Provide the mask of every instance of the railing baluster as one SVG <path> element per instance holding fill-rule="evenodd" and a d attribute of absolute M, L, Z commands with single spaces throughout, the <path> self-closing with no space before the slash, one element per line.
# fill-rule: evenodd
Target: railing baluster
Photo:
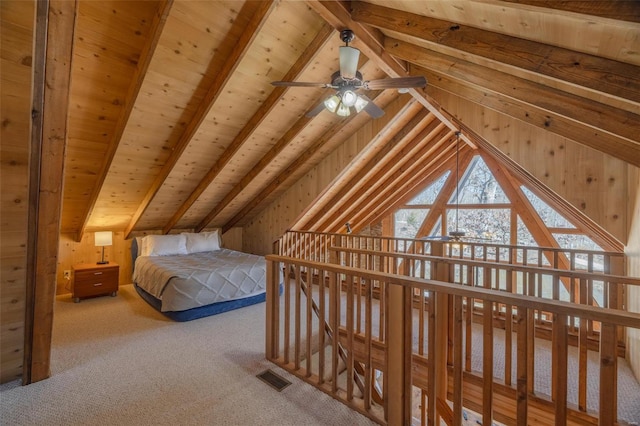
<path fill-rule="evenodd" d="M 356 276 L 347 275 L 346 280 L 347 299 L 346 312 L 347 347 L 349 348 L 347 352 L 347 400 L 350 401 L 353 399 L 353 385 L 354 381 L 353 379 L 354 359 L 353 354 L 354 332 L 354 299 L 353 288 L 358 277 Z"/>
<path fill-rule="evenodd" d="M 517 390 L 516 396 L 517 426 L 526 426 L 528 423 L 528 408 L 529 382 L 533 382 L 533 378 L 528 375 L 528 363 L 530 362 L 528 345 L 529 339 L 528 335 L 529 331 L 529 326 L 530 310 L 519 306 L 517 309 Z"/>
<path fill-rule="evenodd" d="M 295 308 L 294 331 L 295 334 L 294 339 L 294 365 L 296 370 L 300 370 L 301 355 L 300 351 L 301 341 L 301 268 L 299 264 L 295 264 Z"/>
<path fill-rule="evenodd" d="M 319 285 L 318 292 L 319 304 L 318 302 L 319 310 L 318 335 L 319 346 L 318 369 L 318 382 L 321 386 L 324 382 L 325 366 L 325 339 L 326 333 L 325 329 L 326 325 L 325 311 L 326 307 L 325 292 L 325 282 L 326 272 L 323 270 L 319 270 L 318 275 Z M 335 329 L 332 333 L 336 334 Z"/>
<path fill-rule="evenodd" d="M 312 373 L 312 354 L 313 332 L 312 322 L 313 318 L 312 316 L 313 294 L 313 287 L 312 283 L 313 271 L 311 268 L 306 268 L 306 275 L 306 315 L 306 373 L 307 377 L 310 377 Z"/>
<path fill-rule="evenodd" d="M 559 426 L 566 425 L 567 411 L 567 371 L 568 361 L 567 316 L 563 314 L 553 314 L 552 341 L 552 367 L 551 371 L 552 381 L 552 396 L 555 406 L 555 424 Z"/>
<path fill-rule="evenodd" d="M 616 336 L 616 326 L 608 323 L 602 323 L 600 337 L 600 370 L 599 421 L 599 425 L 612 425 L 616 423 L 617 419 L 617 373 Z"/>
<path fill-rule="evenodd" d="M 578 406 L 581 411 L 587 411 L 587 389 L 588 367 L 588 361 L 587 357 L 588 353 L 587 328 L 587 319 L 580 319 L 578 341 L 579 348 L 578 363 L 579 367 L 578 386 Z M 587 283 L 586 279 L 582 278 L 579 283 L 580 287 L 580 304 L 587 305 Z"/>
<path fill-rule="evenodd" d="M 452 398 L 453 406 L 453 420 L 455 425 L 462 425 L 463 395 L 463 372 L 462 353 L 463 309 L 463 296 L 453 296 L 453 326 L 454 330 L 453 337 L 453 394 Z"/>
<path fill-rule="evenodd" d="M 482 418 L 483 424 L 491 424 L 492 420 L 493 404 L 493 320 L 493 303 L 484 298 L 482 302 L 483 306 L 483 377 Z M 490 288 L 491 270 L 485 266 L 483 282 L 485 288 Z"/>

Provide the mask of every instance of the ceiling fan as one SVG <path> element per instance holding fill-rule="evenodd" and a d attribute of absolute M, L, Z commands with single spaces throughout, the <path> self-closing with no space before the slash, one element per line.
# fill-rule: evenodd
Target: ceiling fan
<path fill-rule="evenodd" d="M 343 117 L 349 116 L 353 111 L 357 113 L 363 110 L 374 118 L 378 118 L 385 114 L 383 110 L 372 102 L 367 96 L 356 92 L 364 90 L 402 89 L 425 87 L 427 82 L 425 76 L 417 76 L 370 80 L 364 80 L 362 74 L 357 70 L 360 51 L 348 45 L 356 38 L 352 30 L 346 29 L 340 32 L 341 39 L 346 45 L 340 47 L 339 55 L 340 69 L 331 76 L 331 83 L 284 81 L 275 81 L 270 84 L 275 86 L 298 87 L 321 87 L 335 90 L 336 92 L 306 114 L 307 117 L 314 117 L 325 109 Z"/>

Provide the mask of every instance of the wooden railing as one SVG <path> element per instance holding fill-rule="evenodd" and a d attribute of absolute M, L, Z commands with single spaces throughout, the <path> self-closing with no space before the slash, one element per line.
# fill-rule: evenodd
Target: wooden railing
<path fill-rule="evenodd" d="M 548 247 L 538 247 L 498 244 L 487 242 L 463 242 L 448 243 L 442 255 L 447 257 L 503 263 L 571 270 L 581 270 L 616 275 L 624 275 L 624 253 Z M 431 254 L 431 246 L 442 242 L 437 240 L 374 236 L 364 236 L 351 234 L 321 233 L 306 231 L 288 231 L 274 243 L 273 254 L 323 262 L 329 261 L 329 247 L 334 246 L 349 248 L 412 254 Z"/>
<path fill-rule="evenodd" d="M 399 263 L 397 253 L 332 247 L 328 241 L 326 248 L 309 249 L 303 253 L 338 259 L 338 250 L 344 262 L 369 267 L 365 269 L 281 256 L 268 256 L 267 325 L 267 358 L 381 424 L 436 424 L 439 418 L 449 424 L 461 424 L 462 417 L 476 415 L 485 424 L 495 421 L 511 424 L 556 424 L 616 424 L 617 329 L 640 328 L 640 315 L 578 303 L 576 298 L 566 301 L 536 297 L 530 278 L 546 274 L 559 285 L 563 278 L 583 286 L 596 279 L 605 281 L 608 287 L 619 285 L 621 277 L 551 270 L 540 271 L 533 267 L 520 272 L 510 265 L 480 261 L 464 261 L 420 255 L 405 256 Z M 580 358 L 586 354 L 587 324 L 600 324 L 598 401 L 587 400 L 586 386 L 597 367 L 579 368 L 578 395 L 568 395 L 568 358 L 570 339 L 577 339 Z M 536 324 L 543 314 L 552 319 L 549 323 L 552 345 L 546 348 L 536 340 Z M 457 276 L 474 276 L 472 268 L 482 268 L 482 287 L 452 283 Z M 523 294 L 510 293 L 499 278 L 511 275 L 511 291 L 519 273 L 527 279 Z M 494 323 L 497 316 L 509 318 L 510 330 L 500 340 Z M 544 369 L 539 368 L 542 348 L 550 363 L 546 379 L 538 377 Z M 287 271 L 283 294 L 279 297 L 280 270 Z M 504 360 L 504 374 L 493 366 L 497 358 Z M 548 389 L 536 387 L 540 380 L 549 382 Z M 424 278 L 406 276 L 419 270 Z M 496 353 L 494 346 L 505 346 Z M 480 324 L 472 322 L 475 314 Z"/>

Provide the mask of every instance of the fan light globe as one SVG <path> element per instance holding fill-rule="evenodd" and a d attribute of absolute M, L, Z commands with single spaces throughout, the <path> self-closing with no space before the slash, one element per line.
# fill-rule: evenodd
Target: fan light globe
<path fill-rule="evenodd" d="M 342 103 L 338 106 L 338 107 L 335 113 L 339 116 L 344 117 L 348 116 L 350 115 L 350 111 L 349 107 L 348 107 Z"/>
<path fill-rule="evenodd" d="M 362 111 L 366 106 L 368 103 L 368 101 L 364 98 L 360 96 L 357 96 L 357 99 L 354 106 L 356 110 L 358 113 Z"/>
<path fill-rule="evenodd" d="M 351 90 L 347 90 L 343 92 L 342 97 L 342 102 L 345 106 L 350 107 L 354 106 L 358 99 L 358 95 L 357 97 L 356 93 Z"/>
<path fill-rule="evenodd" d="M 324 104 L 327 109 L 333 113 L 335 113 L 337 108 L 340 103 L 340 98 L 336 95 L 334 95 L 329 98 L 325 100 Z"/>

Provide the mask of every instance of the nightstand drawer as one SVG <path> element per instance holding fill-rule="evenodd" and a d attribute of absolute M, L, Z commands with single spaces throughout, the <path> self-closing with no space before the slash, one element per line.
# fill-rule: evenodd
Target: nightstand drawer
<path fill-rule="evenodd" d="M 79 302 L 81 298 L 97 296 L 110 294 L 112 296 L 116 296 L 119 285 L 119 265 L 112 263 L 103 265 L 89 264 L 76 265 L 73 267 L 72 296 L 75 302 Z"/>
<path fill-rule="evenodd" d="M 117 268 L 110 268 L 108 269 L 104 268 L 100 270 L 81 270 L 75 271 L 75 275 L 74 278 L 77 286 L 79 284 L 83 286 L 90 286 L 94 284 L 102 282 L 113 283 L 118 277 L 119 272 Z"/>

